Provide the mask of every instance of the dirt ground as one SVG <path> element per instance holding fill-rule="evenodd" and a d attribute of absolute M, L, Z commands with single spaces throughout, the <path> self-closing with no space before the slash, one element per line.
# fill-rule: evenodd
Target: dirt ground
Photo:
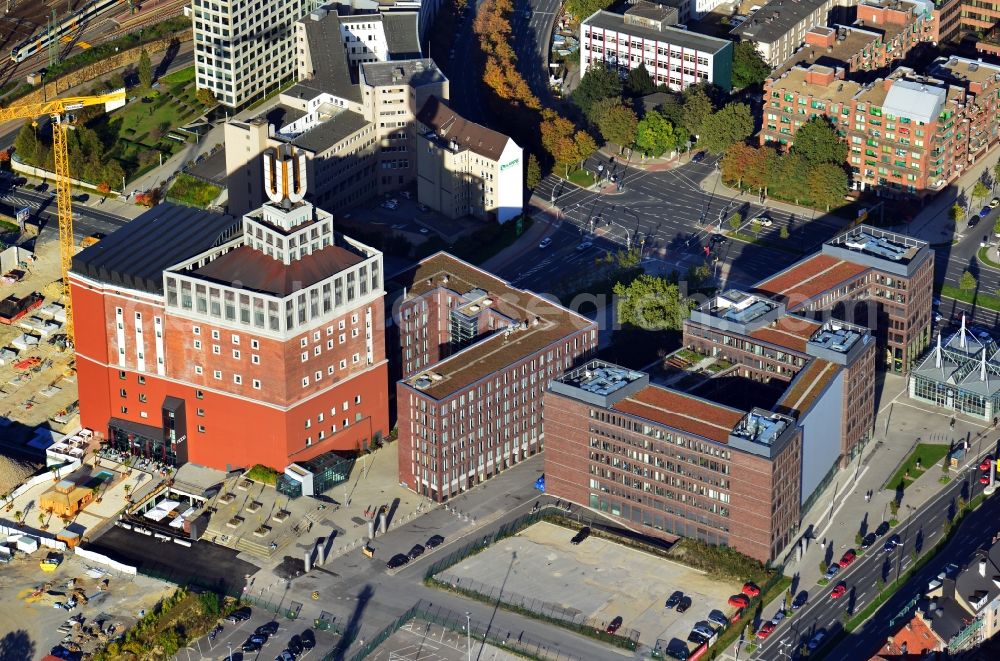
<path fill-rule="evenodd" d="M 42 658 L 54 646 L 72 641 L 80 643 L 83 651 L 92 651 L 97 640 L 83 632 L 101 619 L 105 630 L 112 624 L 120 630 L 135 624 L 141 611 L 151 609 L 160 599 L 173 591 L 175 586 L 142 576 L 120 576 L 113 573 L 94 578 L 87 574 L 88 567 L 97 567 L 72 554 L 65 555 L 62 564 L 52 573 L 42 572 L 38 562 L 48 554 L 43 548 L 31 555 L 18 557 L 0 570 L 0 630 L 16 637 L 26 648 L 23 658 Z M 70 579 L 76 579 L 75 587 L 83 590 L 89 602 L 69 612 L 53 605 L 58 602 L 65 603 L 70 591 L 67 586 Z M 68 619 L 82 616 L 82 625 L 64 627 Z M 36 589 L 47 584 L 48 590 L 33 596 Z M 100 590 L 100 584 L 107 578 L 107 590 Z"/>

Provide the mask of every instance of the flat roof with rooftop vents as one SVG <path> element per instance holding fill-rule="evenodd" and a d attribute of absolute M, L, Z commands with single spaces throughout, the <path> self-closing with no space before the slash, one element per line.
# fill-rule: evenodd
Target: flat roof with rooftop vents
<path fill-rule="evenodd" d="M 929 256 L 928 243 L 909 236 L 891 232 L 866 225 L 861 225 L 824 243 L 822 250 L 823 254 L 899 275 L 909 277 Z"/>
<path fill-rule="evenodd" d="M 869 329 L 837 320 L 828 320 L 822 326 L 809 340 L 807 344 L 807 354 L 842 365 L 850 365 L 865 349 L 873 339 Z"/>
<path fill-rule="evenodd" d="M 729 436 L 729 445 L 750 453 L 770 458 L 778 452 L 792 436 L 795 426 L 794 420 L 787 416 L 756 408 L 744 416 L 734 427 Z"/>
<path fill-rule="evenodd" d="M 609 408 L 622 399 L 630 396 L 636 392 L 649 385 L 649 375 L 600 360 L 594 360 L 565 374 L 561 378 L 553 380 L 550 384 L 551 391 L 599 406 Z"/>
<path fill-rule="evenodd" d="M 784 313 L 784 305 L 762 296 L 732 289 L 716 295 L 691 312 L 691 320 L 702 325 L 722 330 L 727 330 L 747 334 L 754 329 L 769 324 Z"/>

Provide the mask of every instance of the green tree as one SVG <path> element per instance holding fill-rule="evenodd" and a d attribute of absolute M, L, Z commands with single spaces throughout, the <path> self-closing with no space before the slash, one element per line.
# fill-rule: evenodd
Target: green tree
<path fill-rule="evenodd" d="M 138 68 L 138 74 L 140 85 L 144 91 L 150 89 L 153 81 L 153 74 L 151 62 L 148 52 L 144 48 L 141 50 Z"/>
<path fill-rule="evenodd" d="M 646 154 L 658 157 L 670 150 L 677 148 L 679 144 L 686 142 L 686 136 L 678 133 L 668 120 L 656 111 L 651 111 L 637 124 L 635 142 L 636 146 Z"/>
<path fill-rule="evenodd" d="M 218 102 L 213 92 L 209 89 L 205 88 L 197 89 L 196 95 L 196 99 L 203 105 L 207 107 L 212 107 L 217 106 Z"/>
<path fill-rule="evenodd" d="M 826 117 L 814 117 L 803 124 L 796 132 L 792 151 L 804 157 L 810 166 L 826 163 L 843 164 L 847 155 L 847 145 L 840 138 L 833 124 Z"/>
<path fill-rule="evenodd" d="M 592 105 L 601 99 L 612 98 L 620 98 L 622 93 L 622 82 L 617 72 L 600 62 L 596 62 L 591 64 L 582 77 L 579 84 L 572 94 L 572 101 L 589 117 Z"/>
<path fill-rule="evenodd" d="M 740 213 L 736 212 L 730 217 L 728 222 L 731 229 L 735 232 L 739 230 L 742 224 L 743 219 Z"/>
<path fill-rule="evenodd" d="M 989 193 L 989 188 L 981 181 L 977 181 L 972 190 L 972 195 L 973 199 L 982 199 L 986 197 Z"/>
<path fill-rule="evenodd" d="M 843 203 L 849 184 L 847 173 L 842 165 L 831 163 L 822 163 L 817 165 L 813 165 L 808 175 L 809 187 L 809 198 L 814 205 L 823 207 L 828 211 L 832 208 Z"/>
<path fill-rule="evenodd" d="M 626 80 L 625 87 L 628 92 L 635 96 L 642 96 L 653 93 L 656 89 L 656 86 L 644 64 L 640 64 L 639 66 L 631 70 L 628 75 Z"/>
<path fill-rule="evenodd" d="M 578 20 L 586 19 L 596 11 L 606 9 L 613 4 L 613 0 L 567 0 L 564 6 L 566 11 Z"/>
<path fill-rule="evenodd" d="M 624 148 L 632 146 L 635 142 L 638 119 L 634 111 L 617 99 L 610 98 L 598 101 L 592 108 L 592 117 L 600 132 L 602 137 L 608 142 L 616 144 Z"/>
<path fill-rule="evenodd" d="M 705 88 L 699 85 L 687 88 L 682 96 L 681 113 L 682 125 L 690 135 L 701 137 L 702 126 L 707 117 L 713 113 L 715 108 Z"/>
<path fill-rule="evenodd" d="M 779 235 L 781 239 L 788 239 L 790 235 L 789 231 L 786 225 L 782 225 L 780 229 Z"/>
<path fill-rule="evenodd" d="M 771 72 L 771 68 L 764 60 L 758 51 L 754 42 L 750 41 L 742 41 L 735 44 L 733 54 L 732 77 L 732 84 L 737 90 L 748 86 L 761 84 L 765 81 Z"/>
<path fill-rule="evenodd" d="M 959 286 L 962 291 L 973 291 L 977 286 L 977 279 L 969 270 L 965 270 L 960 277 Z"/>
<path fill-rule="evenodd" d="M 693 306 L 693 302 L 683 298 L 677 284 L 663 278 L 642 274 L 627 285 L 620 282 L 614 286 L 614 293 L 618 300 L 618 322 L 647 330 L 681 330 L 683 323 Z"/>
<path fill-rule="evenodd" d="M 954 221 L 958 222 L 964 219 L 966 214 L 965 208 L 960 204 L 957 201 L 951 208 L 949 212 L 950 218 Z"/>
<path fill-rule="evenodd" d="M 36 132 L 36 128 L 32 126 L 32 121 L 27 121 L 22 126 L 14 142 L 15 153 L 19 159 L 28 163 L 35 163 L 38 151 L 38 141 Z"/>
<path fill-rule="evenodd" d="M 705 118 L 699 136 L 699 142 L 705 146 L 711 152 L 719 154 L 725 152 L 727 148 L 734 144 L 745 141 L 753 132 L 754 124 L 749 105 L 741 103 L 731 103 Z"/>
<path fill-rule="evenodd" d="M 576 154 L 576 160 L 582 168 L 583 162 L 597 151 L 598 145 L 592 136 L 587 131 L 579 130 L 574 134 L 574 143 Z"/>
<path fill-rule="evenodd" d="M 542 176 L 541 169 L 537 157 L 533 154 L 529 154 L 526 170 L 526 185 L 529 190 L 533 190 L 540 183 Z"/>
<path fill-rule="evenodd" d="M 792 200 L 797 203 L 809 197 L 808 165 L 802 156 L 792 153 L 788 153 L 777 157 L 774 167 L 768 168 L 767 187 L 775 195 L 784 199 Z"/>
<path fill-rule="evenodd" d="M 993 167 L 993 169 L 994 179 L 1000 181 L 1000 161 L 998 161 Z"/>

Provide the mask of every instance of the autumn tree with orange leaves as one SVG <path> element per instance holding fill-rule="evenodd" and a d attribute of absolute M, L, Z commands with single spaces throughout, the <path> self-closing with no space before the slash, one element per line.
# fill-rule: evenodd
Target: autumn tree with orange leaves
<path fill-rule="evenodd" d="M 474 33 L 479 37 L 481 48 L 486 57 L 483 79 L 487 86 L 502 100 L 512 102 L 536 110 L 542 108 L 540 103 L 516 68 L 516 56 L 511 45 L 511 25 L 507 17 L 513 10 L 513 0 L 486 0 L 479 9 L 473 25 Z"/>

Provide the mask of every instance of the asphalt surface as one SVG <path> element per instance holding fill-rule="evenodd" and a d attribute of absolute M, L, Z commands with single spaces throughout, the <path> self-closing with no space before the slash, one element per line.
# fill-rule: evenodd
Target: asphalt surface
<path fill-rule="evenodd" d="M 447 58 L 439 56 L 435 58 L 449 79 L 450 89 L 457 93 L 452 94 L 449 102 L 457 112 L 467 119 L 479 123 L 486 123 L 488 116 L 486 107 L 482 100 L 482 95 L 470 91 L 479 90 L 482 85 L 480 66 L 481 55 L 477 37 L 473 31 L 473 23 L 480 4 L 479 0 L 472 0 L 463 14 L 457 18 L 455 28 L 455 38 Z M 469 93 L 458 93 L 464 89 Z"/>
<path fill-rule="evenodd" d="M 553 26 L 561 5 L 561 0 L 515 0 L 514 15 L 511 25 L 514 38 L 513 46 L 517 57 L 518 68 L 531 90 L 544 106 L 550 104 L 552 95 L 548 82 L 548 72 L 549 50 Z"/>
<path fill-rule="evenodd" d="M 918 510 L 911 511 L 905 521 L 877 541 L 875 545 L 825 586 L 792 584 L 796 594 L 806 589 L 810 600 L 792 619 L 783 621 L 750 658 L 774 659 L 787 654 L 793 655 L 820 630 L 827 633 L 826 643 L 843 631 L 844 613 L 851 615 L 864 609 L 877 595 L 879 577 L 891 583 L 914 563 L 912 553 L 933 546 L 941 539 L 944 522 L 954 514 L 959 497 L 969 500 L 984 489 L 979 482 L 980 470 L 974 465 Z M 962 566 L 970 560 L 975 550 L 984 543 L 988 544 L 995 533 L 995 522 L 1000 510 L 1000 499 L 995 496 L 987 499 L 980 509 L 968 515 L 946 547 L 922 568 L 859 629 L 835 644 L 835 648 L 819 647 L 828 658 L 868 658 L 894 632 L 891 622 L 914 598 L 922 595 L 928 583 L 950 562 Z M 882 549 L 887 538 L 895 534 L 900 536 L 902 545 L 887 553 Z M 839 599 L 831 599 L 831 591 L 840 581 L 846 585 L 847 593 Z M 838 561 L 843 552 L 830 546 L 826 549 L 828 562 Z M 882 521 L 867 521 L 867 532 L 873 531 Z M 906 514 L 908 508 L 904 494 L 900 510 Z M 762 614 L 770 619 L 773 608 Z"/>
<path fill-rule="evenodd" d="M 54 187 L 50 184 L 49 189 L 43 192 L 34 191 L 26 186 L 11 188 L 11 178 L 5 177 L 0 180 L 0 211 L 13 217 L 19 209 L 26 207 L 31 209 L 31 219 L 42 226 L 37 240 L 42 243 L 58 240 L 58 223 Z M 94 233 L 108 234 L 125 225 L 130 219 L 111 214 L 80 204 L 75 204 L 73 208 L 74 222 L 74 235 L 77 245 L 82 238 Z"/>

